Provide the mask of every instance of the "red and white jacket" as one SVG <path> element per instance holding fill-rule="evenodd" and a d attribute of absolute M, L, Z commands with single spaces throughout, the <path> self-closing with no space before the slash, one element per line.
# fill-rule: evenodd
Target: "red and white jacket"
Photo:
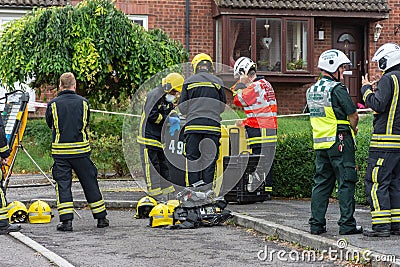
<path fill-rule="evenodd" d="M 254 128 L 262 128 L 277 129 L 277 104 L 275 94 L 273 89 L 270 83 L 264 79 L 260 79 L 251 83 L 247 88 L 237 90 L 234 99 L 234 103 L 236 106 L 243 107 L 247 118 L 243 121 L 243 125 L 248 126 Z M 242 87 L 244 85 L 239 83 L 236 88 Z"/>

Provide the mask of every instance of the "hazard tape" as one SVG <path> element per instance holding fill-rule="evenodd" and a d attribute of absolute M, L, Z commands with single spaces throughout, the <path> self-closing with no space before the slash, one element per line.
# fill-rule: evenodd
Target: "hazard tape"
<path fill-rule="evenodd" d="M 140 115 L 130 114 L 126 113 L 114 112 L 102 110 L 90 109 L 91 113 L 92 112 L 107 114 L 120 115 L 125 116 L 136 117 L 140 118 L 142 116 Z M 277 118 L 288 117 L 292 117 L 307 116 L 310 114 L 308 113 L 302 113 L 298 114 L 292 114 L 282 115 L 278 115 Z M 35 107 L 42 107 L 46 108 L 47 107 L 47 103 L 37 102 L 29 102 Z M 357 109 L 357 112 L 361 113 L 366 112 L 372 112 L 373 110 L 369 108 L 365 108 L 367 109 Z M 236 118 L 238 119 L 223 120 L 220 122 L 227 122 L 243 120 L 243 118 Z"/>

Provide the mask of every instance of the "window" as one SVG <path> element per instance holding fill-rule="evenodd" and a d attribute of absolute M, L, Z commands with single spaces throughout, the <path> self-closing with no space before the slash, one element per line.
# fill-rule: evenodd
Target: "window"
<path fill-rule="evenodd" d="M 309 63 L 312 59 L 310 43 L 312 43 L 312 32 L 311 28 L 312 22 L 312 18 L 266 17 L 259 16 L 255 17 L 233 16 L 228 16 L 227 21 L 228 23 L 227 27 L 223 27 L 223 32 L 216 35 L 216 42 L 223 51 L 223 63 L 232 66 L 237 58 L 241 56 L 251 57 L 257 63 L 259 71 L 268 74 L 307 74 L 312 73 L 312 67 Z M 221 45 L 222 36 L 226 36 Z M 218 24 L 219 30 L 220 32 L 220 25 Z"/>
<path fill-rule="evenodd" d="M 307 62 L 308 49 L 307 45 L 308 27 L 308 21 L 300 21 L 288 20 L 286 27 L 286 60 L 287 64 L 286 69 L 289 71 L 301 71 L 307 70 Z"/>
<path fill-rule="evenodd" d="M 230 23 L 229 46 L 228 50 L 229 58 L 229 64 L 232 68 L 236 60 L 240 57 L 244 56 L 251 57 L 251 26 L 252 22 L 251 19 L 231 19 Z"/>
<path fill-rule="evenodd" d="M 148 16 L 144 15 L 128 15 L 128 18 L 132 20 L 133 22 L 138 24 L 142 26 L 147 30 L 148 30 Z"/>
<path fill-rule="evenodd" d="M 256 18 L 256 38 L 257 42 L 256 49 L 256 58 L 259 71 L 274 71 L 281 72 L 281 60 L 282 62 L 281 51 L 282 42 L 281 39 L 281 20 L 277 19 L 265 18 L 266 19 Z"/>

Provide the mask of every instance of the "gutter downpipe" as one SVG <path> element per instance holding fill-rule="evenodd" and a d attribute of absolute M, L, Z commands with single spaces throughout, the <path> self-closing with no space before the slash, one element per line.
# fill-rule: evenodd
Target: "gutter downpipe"
<path fill-rule="evenodd" d="M 190 9 L 189 4 L 189 0 L 186 0 L 186 49 L 188 53 L 190 52 L 189 45 L 190 30 L 189 26 L 191 25 L 189 25 Z"/>

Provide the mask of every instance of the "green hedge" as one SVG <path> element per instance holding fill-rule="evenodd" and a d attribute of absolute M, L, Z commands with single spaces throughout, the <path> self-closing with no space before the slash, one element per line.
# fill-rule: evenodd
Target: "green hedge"
<path fill-rule="evenodd" d="M 273 178 L 273 191 L 274 196 L 283 197 L 306 198 L 311 197 L 311 193 L 313 182 L 313 176 L 315 169 L 315 153 L 313 149 L 312 136 L 312 131 L 308 116 L 297 118 L 278 118 L 278 140 L 277 144 L 274 164 L 272 172 Z M 363 180 L 366 172 L 369 144 L 372 130 L 372 115 L 360 115 L 359 130 L 356 139 L 357 150 L 356 151 L 356 163 L 358 167 L 358 181 L 356 185 L 356 192 L 355 197 L 358 204 L 366 204 L 366 201 Z M 337 197 L 336 189 L 332 196 Z"/>

